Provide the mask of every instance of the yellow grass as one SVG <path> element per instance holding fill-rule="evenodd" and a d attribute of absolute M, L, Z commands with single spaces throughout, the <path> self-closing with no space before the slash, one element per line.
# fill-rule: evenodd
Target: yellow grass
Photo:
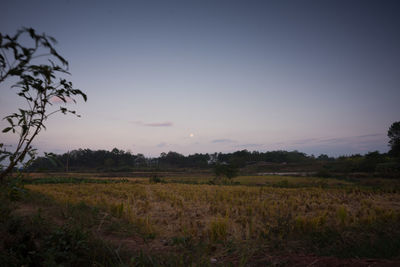
<path fill-rule="evenodd" d="M 60 203 L 77 203 L 81 202 L 98 207 L 107 211 L 115 216 L 125 218 L 137 226 L 143 233 L 155 235 L 164 238 L 170 238 L 176 236 L 189 236 L 195 238 L 206 238 L 212 241 L 230 238 L 238 240 L 264 238 L 275 233 L 277 229 L 289 231 L 302 231 L 317 230 L 327 226 L 334 227 L 339 227 L 373 223 L 378 220 L 391 220 L 400 218 L 400 194 L 392 193 L 381 193 L 356 190 L 308 188 L 296 188 L 290 189 L 266 187 L 227 186 L 175 184 L 119 183 L 115 184 L 63 184 L 41 185 L 25 185 L 32 190 L 50 196 Z"/>
<path fill-rule="evenodd" d="M 287 176 L 267 175 L 269 176 L 240 176 L 233 179 L 234 182 L 238 182 L 244 185 L 276 185 L 282 182 L 286 182 L 287 180 L 288 185 L 297 186 L 301 185 L 308 186 L 306 185 L 337 186 L 342 186 L 351 185 L 352 183 L 346 181 L 330 178 L 301 177 Z"/>

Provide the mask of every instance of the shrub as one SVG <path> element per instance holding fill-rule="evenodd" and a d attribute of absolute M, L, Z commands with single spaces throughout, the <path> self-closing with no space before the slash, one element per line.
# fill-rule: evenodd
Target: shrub
<path fill-rule="evenodd" d="M 328 178 L 332 177 L 332 173 L 325 169 L 323 169 L 315 173 L 316 178 L 317 177 Z"/>
<path fill-rule="evenodd" d="M 152 183 L 162 183 L 163 181 L 159 176 L 158 174 L 154 174 L 150 177 L 149 182 Z"/>

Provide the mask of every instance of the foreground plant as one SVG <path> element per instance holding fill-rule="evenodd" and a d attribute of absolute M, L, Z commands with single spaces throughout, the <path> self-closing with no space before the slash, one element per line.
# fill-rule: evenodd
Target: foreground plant
<path fill-rule="evenodd" d="M 26 106 L 18 109 L 18 111 L 3 118 L 8 122 L 9 126 L 3 129 L 1 133 L 6 133 L 10 132 L 17 135 L 17 144 L 14 151 L 8 151 L 3 143 L 0 143 L 0 182 L 20 163 L 23 163 L 27 155 L 30 158 L 25 163 L 31 162 L 35 155 L 35 149 L 31 146 L 32 142 L 42 129 L 45 129 L 45 121 L 52 115 L 58 112 L 76 114 L 74 110 L 68 109 L 65 105 L 68 101 L 76 103 L 75 96 L 80 96 L 86 101 L 87 97 L 81 90 L 73 88 L 72 83 L 63 77 L 68 73 L 68 63 L 55 49 L 56 40 L 52 37 L 45 34 L 37 34 L 35 30 L 31 28 L 23 28 L 12 36 L 0 34 L 0 84 L 2 84 L 8 79 L 14 78 L 18 81 L 11 88 L 17 88 L 17 95 L 26 101 Z M 64 105 L 53 109 L 49 108 L 56 103 L 60 103 Z M 27 36 L 29 42 L 25 41 Z M 1 162 L 6 162 L 5 166 Z"/>

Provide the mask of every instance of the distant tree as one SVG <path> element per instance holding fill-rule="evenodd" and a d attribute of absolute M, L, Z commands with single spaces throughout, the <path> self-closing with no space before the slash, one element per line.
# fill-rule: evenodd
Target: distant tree
<path fill-rule="evenodd" d="M 249 151 L 245 150 L 240 150 L 242 151 L 237 151 L 231 154 L 229 161 L 230 162 L 234 164 L 236 166 L 244 167 L 245 166 L 247 162 L 251 161 L 251 154 Z"/>
<path fill-rule="evenodd" d="M 50 107 L 56 102 L 64 104 L 71 101 L 75 103 L 74 96 L 81 96 L 86 101 L 88 97 L 80 90 L 74 88 L 71 82 L 63 78 L 68 72 L 68 63 L 54 48 L 56 41 L 53 37 L 42 34 L 38 34 L 33 28 L 23 28 L 12 36 L 0 34 L 0 84 L 10 78 L 17 81 L 11 88 L 17 88 L 16 93 L 20 97 L 27 103 L 26 107 L 18 108 L 18 111 L 4 118 L 9 125 L 1 131 L 4 133 L 10 132 L 18 136 L 17 145 L 13 151 L 8 151 L 4 144 L 0 144 L 0 182 L 20 163 L 24 162 L 26 156 L 33 160 L 35 152 L 31 144 L 35 138 L 45 126 L 44 123 L 50 116 L 58 112 L 65 114 L 69 113 L 77 115 L 75 111 L 71 110 L 64 106 L 60 106 L 51 110 Z M 5 165 L 1 164 L 4 160 Z"/>
<path fill-rule="evenodd" d="M 321 154 L 315 159 L 322 161 L 333 161 L 336 160 L 332 157 L 329 157 L 329 156 L 325 154 Z"/>
<path fill-rule="evenodd" d="M 115 164 L 114 160 L 110 158 L 108 158 L 104 161 L 104 165 L 109 168 L 113 167 Z"/>
<path fill-rule="evenodd" d="M 144 155 L 142 154 L 137 154 L 134 160 L 134 165 L 141 166 L 145 166 L 146 164 L 146 159 Z"/>
<path fill-rule="evenodd" d="M 372 172 L 376 170 L 375 169 L 377 165 L 385 162 L 385 157 L 377 151 L 373 151 L 375 152 L 370 152 L 365 155 L 360 167 L 361 167 L 360 171 Z"/>
<path fill-rule="evenodd" d="M 225 174 L 228 179 L 231 179 L 237 176 L 238 176 L 239 171 L 238 168 L 232 165 L 227 165 L 226 169 L 225 170 Z"/>
<path fill-rule="evenodd" d="M 185 160 L 185 166 L 190 167 L 206 167 L 208 166 L 208 162 L 210 158 L 208 154 L 201 154 L 195 153 L 195 154 L 187 156 Z"/>
<path fill-rule="evenodd" d="M 398 122 L 394 122 L 390 127 L 388 131 L 389 143 L 389 147 L 390 145 L 391 149 L 389 152 L 391 155 L 399 157 L 400 155 L 400 121 Z"/>
<path fill-rule="evenodd" d="M 323 160 L 324 161 L 329 160 L 329 156 L 325 154 L 320 154 L 317 159 L 319 160 Z"/>
<path fill-rule="evenodd" d="M 112 153 L 116 155 L 120 155 L 124 154 L 124 151 L 122 150 L 117 149 L 119 148 L 113 148 L 111 152 Z"/>
<path fill-rule="evenodd" d="M 160 163 L 165 166 L 172 167 L 184 167 L 185 165 L 185 156 L 176 152 L 170 151 L 167 154 L 163 152 L 160 156 Z"/>
<path fill-rule="evenodd" d="M 220 178 L 224 176 L 231 180 L 233 178 L 237 176 L 238 176 L 238 168 L 235 166 L 231 164 L 223 164 L 217 163 L 214 167 L 214 172 L 217 178 Z"/>

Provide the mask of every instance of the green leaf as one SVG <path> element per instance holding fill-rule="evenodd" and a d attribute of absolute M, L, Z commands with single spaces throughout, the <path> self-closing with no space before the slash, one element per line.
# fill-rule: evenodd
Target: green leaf
<path fill-rule="evenodd" d="M 28 28 L 30 29 L 27 29 L 32 39 L 34 39 L 36 37 L 35 32 L 33 28 Z"/>
<path fill-rule="evenodd" d="M 13 129 L 12 127 L 8 127 L 2 130 L 4 131 L 1 132 L 6 133 Z"/>
<path fill-rule="evenodd" d="M 87 95 L 82 92 L 81 91 L 82 98 L 83 96 L 85 103 L 87 100 Z"/>
<path fill-rule="evenodd" d="M 22 136 L 26 134 L 25 133 L 29 130 L 28 129 L 27 125 L 22 125 L 22 135 L 21 133 Z"/>
<path fill-rule="evenodd" d="M 56 155 L 52 153 L 45 153 L 46 160 L 47 158 L 53 166 L 56 167 L 59 165 L 58 162 L 57 158 L 56 160 Z"/>

